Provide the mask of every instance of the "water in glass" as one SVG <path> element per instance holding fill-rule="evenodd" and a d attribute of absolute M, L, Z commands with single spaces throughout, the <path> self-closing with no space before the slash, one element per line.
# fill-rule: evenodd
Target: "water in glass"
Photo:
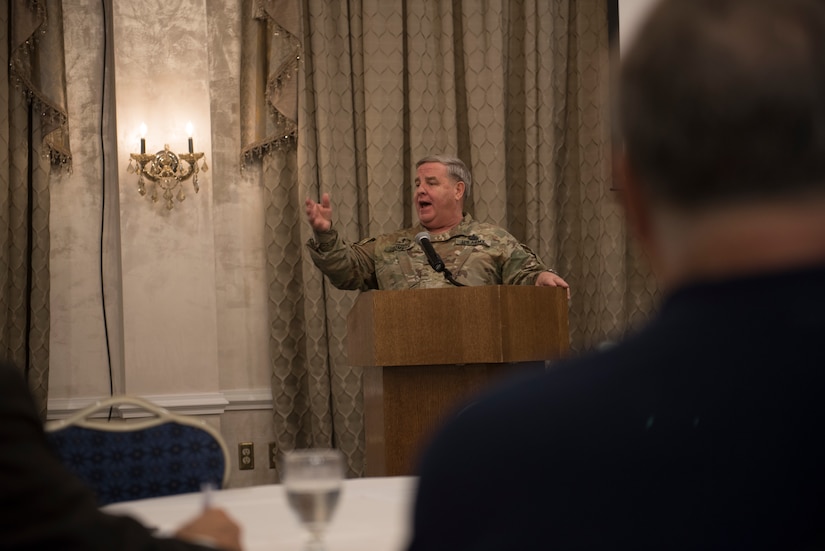
<path fill-rule="evenodd" d="M 311 538 L 307 545 L 308 550 L 323 550 L 323 533 L 333 514 L 339 498 L 344 469 L 343 457 L 339 451 L 330 449 L 304 449 L 284 453 L 283 470 L 283 484 L 285 488 L 289 505 L 296 514 L 300 522 L 309 530 Z"/>

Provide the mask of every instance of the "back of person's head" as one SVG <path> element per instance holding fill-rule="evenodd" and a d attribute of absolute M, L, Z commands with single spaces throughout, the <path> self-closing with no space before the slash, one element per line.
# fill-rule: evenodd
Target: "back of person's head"
<path fill-rule="evenodd" d="M 627 159 L 641 186 L 655 200 L 686 211 L 727 202 L 772 199 L 813 192 L 825 193 L 825 3 L 821 0 L 664 0 L 651 14 L 623 61 L 619 93 L 619 127 Z"/>
<path fill-rule="evenodd" d="M 447 169 L 448 175 L 455 180 L 464 182 L 465 188 L 463 198 L 467 199 L 470 195 L 472 187 L 472 178 L 469 170 L 464 162 L 457 157 L 440 154 L 436 155 L 430 155 L 423 158 L 416 163 L 416 168 L 426 163 L 438 163 L 444 165 Z"/>

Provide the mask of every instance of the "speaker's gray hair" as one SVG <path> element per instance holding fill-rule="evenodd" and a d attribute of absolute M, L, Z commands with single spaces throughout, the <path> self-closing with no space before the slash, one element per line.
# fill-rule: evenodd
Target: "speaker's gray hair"
<path fill-rule="evenodd" d="M 469 170 L 463 161 L 457 157 L 438 154 L 440 155 L 430 155 L 423 158 L 416 163 L 416 169 L 426 163 L 438 163 L 446 166 L 448 175 L 457 181 L 461 181 L 465 183 L 464 199 L 469 198 L 472 187 L 472 178 Z"/>

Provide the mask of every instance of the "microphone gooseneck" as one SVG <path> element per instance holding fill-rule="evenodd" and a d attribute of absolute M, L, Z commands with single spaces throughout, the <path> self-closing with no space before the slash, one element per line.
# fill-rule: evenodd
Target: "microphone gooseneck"
<path fill-rule="evenodd" d="M 422 231 L 415 236 L 415 240 L 424 252 L 429 264 L 436 272 L 443 273 L 448 282 L 455 286 L 465 286 L 454 279 L 449 269 L 447 269 L 443 261 L 434 248 L 431 242 L 429 233 L 426 231 Z"/>

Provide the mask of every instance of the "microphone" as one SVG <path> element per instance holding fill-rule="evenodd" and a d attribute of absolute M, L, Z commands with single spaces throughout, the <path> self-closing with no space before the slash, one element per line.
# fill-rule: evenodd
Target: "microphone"
<path fill-rule="evenodd" d="M 443 261 L 434 249 L 430 240 L 430 234 L 426 231 L 422 231 L 415 236 L 415 241 L 423 250 L 431 267 L 437 272 L 443 272 L 445 269 L 445 265 Z"/>

